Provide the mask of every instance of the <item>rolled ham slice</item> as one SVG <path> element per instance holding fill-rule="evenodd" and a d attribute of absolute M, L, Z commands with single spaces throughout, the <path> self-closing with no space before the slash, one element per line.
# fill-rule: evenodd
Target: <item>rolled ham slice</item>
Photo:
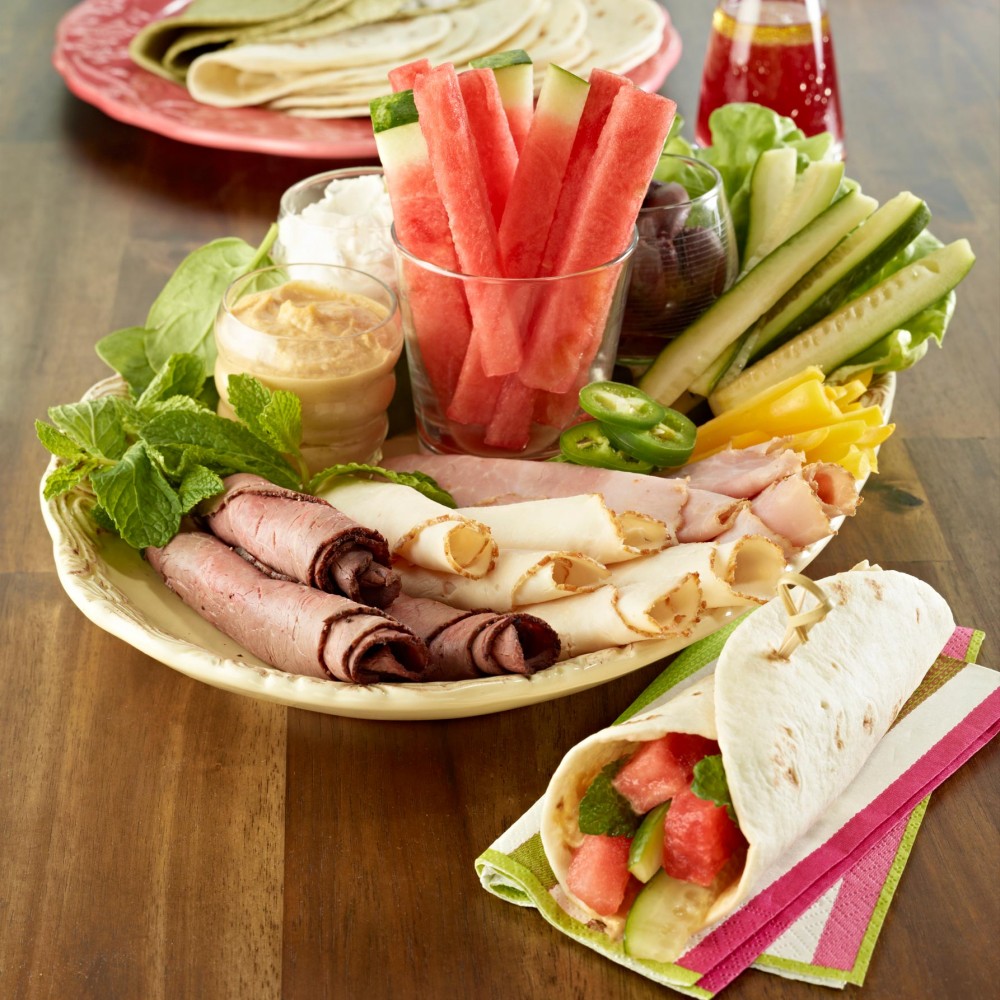
<path fill-rule="evenodd" d="M 528 676 L 555 663 L 559 655 L 560 641 L 554 629 L 537 617 L 524 613 L 500 614 L 489 611 L 468 611 L 456 609 L 436 601 L 403 595 L 396 600 L 390 609 L 393 616 L 406 625 L 428 645 L 430 660 L 422 680 L 445 681 L 511 674 Z"/>
<path fill-rule="evenodd" d="M 402 471 L 417 470 L 427 473 L 452 495 L 460 508 L 511 504 L 529 500 L 566 497 L 599 492 L 609 508 L 619 515 L 629 511 L 638 512 L 663 522 L 672 534 L 679 522 L 681 510 L 688 496 L 685 481 L 567 464 L 510 459 L 501 460 L 471 456 L 408 454 L 382 460 L 386 467 Z"/>
<path fill-rule="evenodd" d="M 270 576 L 292 580 L 375 607 L 385 608 L 400 594 L 400 581 L 392 569 L 388 544 L 383 536 L 342 513 L 321 498 L 282 488 L 251 474 L 235 474 L 224 479 L 225 493 L 212 501 L 201 513 L 205 524 L 214 534 Z"/>
<path fill-rule="evenodd" d="M 856 511 L 861 501 L 857 483 L 852 474 L 842 466 L 827 462 L 817 462 L 804 467 L 802 471 L 803 476 L 812 486 L 823 507 L 824 513 L 830 518 L 840 515 L 852 516 Z"/>
<path fill-rule="evenodd" d="M 468 609 L 490 608 L 495 611 L 508 611 L 521 606 L 551 601 L 595 589 L 607 581 L 610 570 L 595 560 L 576 552 L 538 552 L 505 548 L 500 553 L 493 569 L 485 576 L 473 579 L 413 566 L 402 561 L 396 563 L 405 593 L 411 596 L 438 600 L 457 608 Z"/>
<path fill-rule="evenodd" d="M 678 543 L 704 542 L 714 540 L 731 525 L 740 509 L 746 505 L 746 501 L 725 495 L 699 489 L 688 489 L 687 500 L 682 509 L 680 524 L 677 531 Z"/>
<path fill-rule="evenodd" d="M 512 504 L 465 508 L 458 512 L 480 520 L 490 528 L 494 539 L 501 548 L 530 549 L 582 550 L 589 556 L 605 564 L 623 561 L 659 550 L 672 542 L 672 534 L 661 520 L 631 511 L 616 514 L 597 492 L 572 496 L 528 501 Z"/>
<path fill-rule="evenodd" d="M 751 512 L 773 532 L 784 538 L 795 548 L 801 548 L 831 534 L 832 530 L 829 518 L 815 488 L 800 475 L 792 475 L 770 485 L 751 501 Z"/>
<path fill-rule="evenodd" d="M 383 612 L 302 584 L 268 577 L 215 536 L 202 531 L 183 530 L 162 548 L 146 548 L 146 557 L 171 590 L 202 617 L 267 664 L 290 673 L 361 684 L 385 680 L 419 681 L 429 658 L 426 646 L 416 635 Z"/>
<path fill-rule="evenodd" d="M 484 524 L 437 503 L 410 487 L 394 483 L 345 478 L 331 480 L 321 496 L 342 512 L 384 535 L 393 555 L 425 568 L 473 578 L 485 575 L 494 566 L 498 549 L 489 528 Z"/>
<path fill-rule="evenodd" d="M 690 487 L 738 498 L 752 498 L 772 483 L 800 471 L 803 466 L 803 455 L 788 448 L 780 439 L 742 449 L 728 449 L 683 467 L 674 475 L 686 479 Z"/>
<path fill-rule="evenodd" d="M 750 506 L 743 506 L 738 511 L 735 517 L 727 529 L 714 540 L 718 544 L 734 542 L 750 536 L 762 537 L 778 545 L 787 556 L 793 555 L 798 549 L 789 540 L 779 533 L 772 530 L 751 510 Z"/>

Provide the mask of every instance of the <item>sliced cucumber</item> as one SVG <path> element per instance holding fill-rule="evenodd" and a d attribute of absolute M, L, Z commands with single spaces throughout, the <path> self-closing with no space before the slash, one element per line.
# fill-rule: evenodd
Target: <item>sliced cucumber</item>
<path fill-rule="evenodd" d="M 754 163 L 750 181 L 747 233 L 744 246 L 744 259 L 748 260 L 765 255 L 758 252 L 764 244 L 769 230 L 794 189 L 796 180 L 797 154 L 791 146 L 763 151 Z"/>
<path fill-rule="evenodd" d="M 968 241 L 963 238 L 910 263 L 861 295 L 842 306 L 819 323 L 799 334 L 716 391 L 709 399 L 715 414 L 737 407 L 762 391 L 810 366 L 817 366 L 825 373 L 829 373 L 945 295 L 961 281 L 971 268 L 975 259 Z"/>
<path fill-rule="evenodd" d="M 688 940 L 703 924 L 709 909 L 717 896 L 717 891 L 673 878 L 661 869 L 638 894 L 628 914 L 624 932 L 624 950 L 629 956 L 665 963 L 674 961 L 681 953 Z"/>
<path fill-rule="evenodd" d="M 809 163 L 801 173 L 793 174 L 793 184 L 779 204 L 767 206 L 768 215 L 761 221 L 758 241 L 754 247 L 744 247 L 743 270 L 748 271 L 755 266 L 769 253 L 799 231 L 830 206 L 840 186 L 843 177 L 844 165 L 839 161 L 817 161 Z M 784 153 L 784 149 L 766 151 L 759 157 L 754 169 L 754 179 L 760 162 L 773 153 Z M 754 200 L 751 186 L 751 229 L 753 225 Z M 779 180 L 778 193 L 783 182 Z"/>
<path fill-rule="evenodd" d="M 829 207 L 807 226 L 776 249 L 718 299 L 689 327 L 666 346 L 640 380 L 640 388 L 668 407 L 728 348 L 766 312 L 806 273 L 827 254 L 856 226 L 877 208 L 877 201 L 853 190 Z"/>
<path fill-rule="evenodd" d="M 818 322 L 841 304 L 849 293 L 876 273 L 919 234 L 930 220 L 930 212 L 925 202 L 910 192 L 903 192 L 884 204 L 849 235 L 807 274 L 759 321 L 752 334 L 754 342 L 749 356 L 752 361 Z"/>
<path fill-rule="evenodd" d="M 663 834 L 665 818 L 670 805 L 669 800 L 650 811 L 642 821 L 631 843 L 628 859 L 628 870 L 637 878 L 646 884 L 662 866 L 663 856 Z"/>

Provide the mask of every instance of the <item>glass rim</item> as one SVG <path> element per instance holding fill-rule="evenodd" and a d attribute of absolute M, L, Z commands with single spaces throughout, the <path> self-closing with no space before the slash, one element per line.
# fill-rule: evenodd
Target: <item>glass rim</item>
<path fill-rule="evenodd" d="M 400 310 L 398 296 L 385 282 L 368 272 L 347 266 L 325 263 L 295 262 L 291 264 L 275 264 L 255 269 L 236 278 L 227 286 L 220 301 L 219 310 L 235 323 L 254 334 L 276 341 L 290 340 L 302 344 L 302 338 L 291 335 L 277 334 L 261 330 L 246 323 L 233 313 L 230 297 L 241 283 L 248 282 L 260 275 L 276 271 L 285 271 L 289 268 L 321 268 L 328 271 L 345 272 L 365 278 L 377 285 L 388 296 L 387 313 L 382 321 L 371 327 L 351 333 L 309 338 L 312 343 L 332 342 L 343 343 L 379 332 L 394 321 Z M 307 281 L 310 279 L 297 279 L 290 276 L 282 284 L 297 280 Z M 362 292 L 347 292 L 370 298 Z M 268 291 L 274 289 L 265 288 L 258 291 Z M 316 281 L 312 283 L 322 288 Z M 383 303 L 375 302 L 381 307 Z"/>
<path fill-rule="evenodd" d="M 284 212 L 296 215 L 301 213 L 289 211 L 288 204 L 292 198 L 308 188 L 321 184 L 325 187 L 334 180 L 343 178 L 372 175 L 384 177 L 384 168 L 380 165 L 369 165 L 334 169 L 318 173 L 305 177 L 289 187 L 283 192 L 279 200 L 279 213 Z"/>
<path fill-rule="evenodd" d="M 520 277 L 473 275 L 451 270 L 435 264 L 419 256 L 402 244 L 396 232 L 395 221 L 390 229 L 393 248 L 408 260 L 428 271 L 446 277 L 459 279 L 465 281 L 476 281 L 494 284 L 507 284 L 515 282 L 522 284 L 536 283 L 541 284 L 557 283 L 573 278 L 586 276 L 606 271 L 620 264 L 627 262 L 634 252 L 639 242 L 638 228 L 634 225 L 631 239 L 629 245 L 612 259 L 584 270 L 562 274 L 531 277 Z"/>
<path fill-rule="evenodd" d="M 713 165 L 706 162 L 684 154 L 672 153 L 662 153 L 661 157 L 683 162 L 688 166 L 707 171 L 714 178 L 714 183 L 709 189 L 693 198 L 689 197 L 684 201 L 676 202 L 666 206 L 650 206 L 640 208 L 639 214 L 665 209 L 672 209 L 684 206 L 696 206 L 708 199 L 724 195 L 724 184 L 721 174 Z"/>

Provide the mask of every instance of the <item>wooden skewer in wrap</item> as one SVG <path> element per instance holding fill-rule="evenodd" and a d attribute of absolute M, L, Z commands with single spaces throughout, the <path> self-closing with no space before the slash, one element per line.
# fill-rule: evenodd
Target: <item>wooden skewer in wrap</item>
<path fill-rule="evenodd" d="M 832 608 L 831 602 L 822 588 L 812 580 L 800 574 L 792 573 L 784 573 L 777 581 L 779 595 L 788 615 L 786 631 L 781 645 L 777 651 L 777 655 L 782 658 L 787 658 L 795 648 L 807 641 L 809 628 L 823 620 Z M 802 611 L 795 603 L 790 591 L 796 586 L 801 587 L 816 597 L 819 603 L 807 611 Z"/>

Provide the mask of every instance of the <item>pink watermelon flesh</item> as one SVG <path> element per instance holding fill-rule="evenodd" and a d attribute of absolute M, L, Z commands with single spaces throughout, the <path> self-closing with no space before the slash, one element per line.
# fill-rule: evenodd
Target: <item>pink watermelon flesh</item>
<path fill-rule="evenodd" d="M 438 188 L 445 207 L 461 271 L 467 275 L 500 276 L 502 272 L 496 226 L 493 219 L 487 190 L 459 83 L 453 66 L 446 64 L 417 77 L 414 83 L 414 97 Z M 520 333 L 501 296 L 487 285 L 470 282 L 466 287 L 474 330 L 480 341 L 483 370 L 490 375 L 506 375 L 518 370 L 522 357 Z"/>
<path fill-rule="evenodd" d="M 388 73 L 388 78 L 393 91 L 398 92 L 411 89 L 417 76 L 428 72 L 432 69 L 429 60 L 422 58 L 395 68 Z"/>
<path fill-rule="evenodd" d="M 518 156 L 503 107 L 495 76 L 492 70 L 483 68 L 464 71 L 458 77 L 488 194 L 495 224 L 499 227 L 510 191 L 518 160 Z"/>
<path fill-rule="evenodd" d="M 667 812 L 664 827 L 663 869 L 672 877 L 706 887 L 711 886 L 719 873 L 743 842 L 739 829 L 730 819 L 725 808 L 702 799 L 686 789 L 675 795 Z"/>
<path fill-rule="evenodd" d="M 486 425 L 492 417 L 505 377 L 492 377 L 487 375 L 483 369 L 478 339 L 471 339 L 461 365 L 461 370 L 454 390 L 446 407 L 447 417 L 456 423 L 470 425 Z"/>
<path fill-rule="evenodd" d="M 666 738 L 644 743 L 630 758 L 613 779 L 613 785 L 630 803 L 637 814 L 642 815 L 675 795 L 690 785 L 691 775 L 690 769 L 680 762 L 671 750 Z"/>
<path fill-rule="evenodd" d="M 530 441 L 534 404 L 535 390 L 524 385 L 515 373 L 505 377 L 491 418 L 487 426 L 484 441 L 488 446 L 514 451 L 524 450 Z"/>
<path fill-rule="evenodd" d="M 500 251 L 506 274 L 512 277 L 534 277 L 538 275 L 543 253 L 576 135 L 578 120 L 570 121 L 546 111 L 541 102 L 532 119 L 531 127 L 520 154 L 510 193 L 499 230 Z"/>
<path fill-rule="evenodd" d="M 566 884 L 571 893 L 594 911 L 603 915 L 611 915 L 617 912 L 622 905 L 629 882 L 628 859 L 631 838 L 600 835 L 584 835 L 583 842 L 574 852 L 566 877 Z"/>
<path fill-rule="evenodd" d="M 615 97 L 621 88 L 630 84 L 626 77 L 595 67 L 589 75 L 590 87 L 575 137 L 546 244 L 539 272 L 543 275 L 553 275 L 556 259 L 572 217 L 577 211 L 588 167 L 597 148 L 599 137 L 609 114 Z"/>
<path fill-rule="evenodd" d="M 523 149 L 526 140 L 529 133 L 533 116 L 533 106 L 508 106 L 505 110 L 508 123 L 516 151 L 520 154 Z"/>
<path fill-rule="evenodd" d="M 408 261 L 403 264 L 402 281 L 406 291 L 406 307 L 411 310 L 413 328 L 427 377 L 439 401 L 448 400 L 456 384 L 471 333 L 469 311 L 461 283 L 426 270 Z M 458 270 L 458 263 L 446 214 L 437 188 L 429 160 L 417 160 L 385 167 L 385 179 L 393 210 L 395 228 L 400 243 L 416 256 L 449 270 Z"/>
<path fill-rule="evenodd" d="M 621 254 L 632 239 L 636 218 L 674 115 L 675 103 L 656 94 L 648 94 L 630 85 L 618 90 L 590 164 L 576 207 L 554 260 L 557 274 L 570 274 L 599 266 Z M 546 302 L 530 333 L 520 374 L 526 385 L 557 392 L 567 391 L 592 360 L 599 347 L 618 274 L 616 268 L 563 284 Z"/>

